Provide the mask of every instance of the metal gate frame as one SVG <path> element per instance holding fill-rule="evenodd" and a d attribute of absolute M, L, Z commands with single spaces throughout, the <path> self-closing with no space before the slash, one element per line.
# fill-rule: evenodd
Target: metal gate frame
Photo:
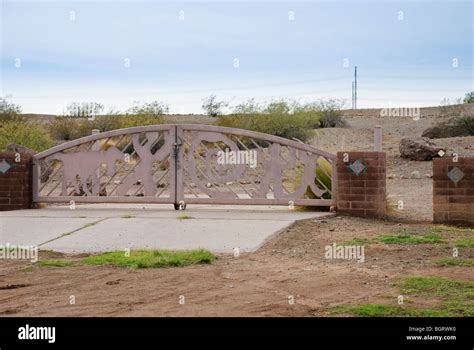
<path fill-rule="evenodd" d="M 336 180 L 336 156 L 332 154 L 302 143 L 275 136 L 247 130 L 198 124 L 164 124 L 120 129 L 97 134 L 67 142 L 35 155 L 33 159 L 33 202 L 67 202 L 71 201 L 89 203 L 170 203 L 176 206 L 180 204 L 212 204 L 279 205 L 334 206 L 336 202 L 337 185 Z M 140 153 L 138 167 L 147 166 L 151 169 L 160 151 L 160 162 L 168 161 L 169 167 L 164 176 L 169 172 L 168 196 L 164 197 L 145 195 L 140 196 L 120 195 L 109 195 L 106 187 L 110 180 L 103 186 L 97 169 L 108 161 L 107 174 L 110 167 L 116 168 L 119 152 L 124 155 L 123 151 L 111 149 L 116 157 L 111 159 L 101 147 L 112 139 L 126 136 L 133 138 L 134 152 L 137 147 L 150 149 L 150 155 L 146 153 L 148 164 Z M 269 199 L 266 193 L 259 195 L 245 188 L 240 179 L 233 179 L 247 193 L 249 198 L 240 198 L 227 183 L 221 185 L 230 189 L 228 193 L 215 193 L 218 197 L 209 196 L 210 191 L 198 184 L 186 182 L 187 176 L 196 179 L 196 159 L 202 164 L 209 161 L 208 153 L 214 155 L 216 150 L 233 143 L 233 149 L 252 149 L 266 159 L 260 166 L 262 177 L 252 183 L 259 192 L 263 180 L 269 189 L 280 194 Z M 77 167 L 79 163 L 90 170 L 92 186 L 80 177 L 82 195 L 78 195 L 76 189 L 73 195 L 51 195 L 54 190 L 46 194 L 43 191 L 48 181 L 57 181 L 49 177 L 45 182 L 42 173 L 51 166 L 50 160 L 59 158 L 63 165 L 63 175 L 61 183 L 67 189 L 69 183 L 65 174 L 67 168 L 64 159 L 76 154 L 77 162 L 67 163 Z M 285 192 L 284 186 L 276 187 L 276 182 L 282 184 L 282 173 L 297 161 L 303 164 L 304 171 L 301 175 L 301 183 L 294 195 Z M 322 187 L 314 182 L 314 172 L 319 165 L 315 162 L 320 158 L 325 158 L 332 166 L 332 188 Z M 187 196 L 186 191 L 191 185 L 199 187 L 205 192 L 202 196 Z M 306 192 L 309 187 L 313 193 L 318 192 L 320 198 L 304 198 L 301 194 Z M 151 150 L 157 138 L 165 143 L 152 155 Z M 96 190 L 94 196 L 91 189 L 97 185 L 100 191 L 105 190 L 105 196 Z M 145 187 L 152 181 L 154 174 L 150 173 L 150 179 L 144 179 Z M 195 139 L 198 135 L 202 140 L 197 151 Z M 145 143 L 138 145 L 139 135 L 144 135 Z M 283 159 L 281 151 L 285 150 L 289 158 Z M 213 148 L 206 148 L 203 142 L 210 143 Z M 68 152 L 82 148 L 87 151 L 73 152 Z M 123 178 L 115 188 L 123 186 Z M 154 183 L 155 190 L 162 183 Z M 109 177 L 114 179 L 118 170 Z M 330 195 L 330 198 L 322 198 L 323 194 Z M 74 173 L 74 182 L 78 179 L 78 175 Z M 155 137 L 154 142 L 150 141 L 150 137 Z M 99 183 L 94 185 L 94 178 Z M 204 157 L 199 153 L 206 152 Z M 243 167 L 239 165 L 240 172 Z M 213 142 L 208 139 L 218 140 Z M 241 140 L 247 140 L 247 144 Z"/>

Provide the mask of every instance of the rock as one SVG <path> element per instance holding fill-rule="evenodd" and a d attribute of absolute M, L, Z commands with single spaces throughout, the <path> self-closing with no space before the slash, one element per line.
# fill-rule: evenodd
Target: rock
<path fill-rule="evenodd" d="M 22 153 L 30 155 L 34 155 L 38 153 L 34 150 L 24 146 L 13 143 L 6 146 L 6 151 Z M 42 183 L 47 182 L 54 169 L 44 160 L 40 160 L 39 164 L 40 166 L 41 177 L 41 181 Z"/>
<path fill-rule="evenodd" d="M 396 177 L 395 174 L 389 174 L 388 177 L 388 179 L 394 179 Z"/>
<path fill-rule="evenodd" d="M 427 178 L 432 178 L 432 175 L 430 174 L 424 174 L 424 177 Z"/>
<path fill-rule="evenodd" d="M 33 155 L 37 153 L 36 151 L 27 147 L 13 143 L 12 144 L 8 144 L 6 147 L 6 151 L 22 153 L 27 153 L 25 154 Z"/>
<path fill-rule="evenodd" d="M 410 178 L 413 179 L 421 179 L 421 175 L 419 171 L 414 171 L 410 174 Z"/>
<path fill-rule="evenodd" d="M 402 158 L 407 158 L 412 160 L 421 161 L 427 161 L 431 160 L 435 157 L 439 157 L 438 152 L 443 148 L 438 146 L 433 143 L 428 139 L 415 139 L 404 138 L 400 141 L 399 148 L 400 154 Z"/>
<path fill-rule="evenodd" d="M 407 179 L 407 176 L 403 175 L 402 176 L 401 174 L 400 179 Z"/>

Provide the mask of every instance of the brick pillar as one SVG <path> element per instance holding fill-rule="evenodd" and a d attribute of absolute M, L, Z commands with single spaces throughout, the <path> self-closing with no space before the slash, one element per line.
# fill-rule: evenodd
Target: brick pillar
<path fill-rule="evenodd" d="M 32 154 L 20 154 L 13 152 L 0 152 L 0 211 L 23 209 L 28 209 L 32 207 Z M 17 157 L 19 154 L 19 160 Z"/>
<path fill-rule="evenodd" d="M 337 212 L 345 214 L 364 217 L 383 217 L 386 213 L 386 156 L 385 152 L 338 152 L 336 165 L 337 171 Z"/>
<path fill-rule="evenodd" d="M 474 157 L 466 158 L 460 158 L 456 159 L 452 157 L 444 158 L 433 158 L 433 222 L 438 223 L 463 224 L 474 225 Z"/>

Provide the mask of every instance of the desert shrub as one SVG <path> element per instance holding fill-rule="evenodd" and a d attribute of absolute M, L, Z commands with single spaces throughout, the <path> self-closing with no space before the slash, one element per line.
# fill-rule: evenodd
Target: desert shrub
<path fill-rule="evenodd" d="M 332 173 L 333 171 L 332 166 L 330 162 L 324 158 L 320 157 L 317 161 L 318 166 L 316 169 L 315 183 L 319 188 L 324 189 L 326 188 L 330 190 L 332 189 Z"/>
<path fill-rule="evenodd" d="M 323 190 L 327 190 L 325 189 L 332 190 L 332 166 L 330 162 L 324 158 L 320 157 L 317 161 L 317 167 L 315 173 L 315 177 L 314 181 L 317 187 Z M 306 197 L 311 198 L 316 198 L 315 194 L 308 188 L 306 193 Z M 324 199 L 331 199 L 331 193 L 326 193 L 321 197 Z"/>
<path fill-rule="evenodd" d="M 462 101 L 465 103 L 474 103 L 474 91 L 472 91 L 467 93 L 466 92 L 464 100 Z"/>
<path fill-rule="evenodd" d="M 234 107 L 233 108 L 233 112 L 236 114 L 250 114 L 261 113 L 262 111 L 262 106 L 260 105 L 253 98 L 239 104 Z"/>
<path fill-rule="evenodd" d="M 274 115 L 285 114 L 289 114 L 293 112 L 292 110 L 292 106 L 290 106 L 290 103 L 284 100 L 281 100 L 277 101 L 273 101 L 266 106 L 263 111 L 265 113 Z"/>
<path fill-rule="evenodd" d="M 111 115 L 103 115 L 88 119 L 89 118 L 79 118 L 63 116 L 54 118 L 49 127 L 50 133 L 52 137 L 58 140 L 68 141 L 93 134 L 92 130 L 96 129 L 103 132 L 124 128 L 147 125 L 161 124 L 165 122 L 165 118 L 161 116 L 156 116 L 144 114 L 134 115 L 124 115 L 115 114 Z"/>
<path fill-rule="evenodd" d="M 250 130 L 269 134 L 289 139 L 295 138 L 304 142 L 310 138 L 313 134 L 313 130 L 314 120 L 310 117 L 299 114 L 295 115 L 291 114 L 263 114 L 236 114 L 225 116 L 219 116 L 217 125 L 221 126 L 237 128 Z"/>
<path fill-rule="evenodd" d="M 459 128 L 460 132 L 461 133 L 467 135 L 474 136 L 474 116 L 463 116 L 455 121 L 455 125 Z"/>
<path fill-rule="evenodd" d="M 435 139 L 438 138 L 461 137 L 468 136 L 474 136 L 474 116 L 468 115 L 464 115 L 457 118 L 452 119 L 447 122 L 441 122 L 434 126 L 427 129 L 422 133 L 422 137 L 426 137 Z"/>
<path fill-rule="evenodd" d="M 6 97 L 0 97 L 0 121 L 4 122 L 9 121 L 22 121 L 25 119 L 20 115 L 21 111 L 21 107 L 12 103 L 10 103 Z"/>
<path fill-rule="evenodd" d="M 341 110 L 344 104 L 336 100 L 321 100 L 314 102 L 306 103 L 302 103 L 285 99 L 273 101 L 265 105 L 256 103 L 254 99 L 251 99 L 238 105 L 233 108 L 233 114 L 226 116 L 219 116 L 218 125 L 247 129 L 271 134 L 291 139 L 295 138 L 305 141 L 312 135 L 311 129 L 330 127 L 343 127 L 346 125 Z"/>
<path fill-rule="evenodd" d="M 325 101 L 323 100 L 315 105 L 315 110 L 319 111 L 321 116 L 320 123 L 320 128 L 338 127 L 342 127 L 346 126 L 345 120 L 343 119 L 343 115 L 341 111 L 342 107 L 343 107 L 343 103 L 335 100 L 329 100 Z"/>
<path fill-rule="evenodd" d="M 222 114 L 223 107 L 224 108 L 228 106 L 228 103 L 224 101 L 218 101 L 216 96 L 214 95 L 210 95 L 209 97 L 205 98 L 202 102 L 202 108 L 206 113 L 208 115 L 212 117 L 215 117 L 221 114 Z"/>
<path fill-rule="evenodd" d="M 273 101 L 266 105 L 259 105 L 252 99 L 248 101 L 240 104 L 233 108 L 233 114 L 218 117 L 217 125 L 250 130 L 265 133 L 290 139 L 295 138 L 304 142 L 310 138 L 313 134 L 313 129 L 319 127 L 320 123 L 320 112 L 310 108 L 305 105 L 301 105 L 295 102 L 290 102 L 283 100 Z"/>
<path fill-rule="evenodd" d="M 122 120 L 123 116 L 117 115 L 103 115 L 97 116 L 90 120 L 84 119 L 80 122 L 86 130 L 85 131 L 86 134 L 91 134 L 93 129 L 97 129 L 101 132 L 109 131 L 122 128 L 123 121 Z"/>
<path fill-rule="evenodd" d="M 166 122 L 166 119 L 162 116 L 158 116 L 143 114 L 137 115 L 128 115 L 119 117 L 120 123 L 120 128 L 124 128 L 149 125 L 162 124 Z"/>
<path fill-rule="evenodd" d="M 6 146 L 11 143 L 15 143 L 29 148 L 39 152 L 47 149 L 53 146 L 54 142 L 46 129 L 39 125 L 32 124 L 16 121 L 6 121 L 1 123 L 0 128 L 0 149 L 5 150 Z"/>
<path fill-rule="evenodd" d="M 129 115 L 142 116 L 159 117 L 169 112 L 169 106 L 166 104 L 158 100 L 150 102 L 145 102 L 135 101 L 133 106 L 127 110 L 126 114 Z"/>
<path fill-rule="evenodd" d="M 51 121 L 49 125 L 49 131 L 52 137 L 57 140 L 69 141 L 84 136 L 86 136 L 82 134 L 85 133 L 83 120 L 88 120 L 71 117 L 66 117 L 58 116 Z"/>
<path fill-rule="evenodd" d="M 317 168 L 316 168 L 314 181 L 317 187 L 323 190 L 332 190 L 332 165 L 327 159 L 320 157 L 317 161 Z M 304 166 L 300 166 L 296 168 L 293 185 L 291 188 L 294 190 L 300 186 L 302 177 L 304 172 Z M 305 193 L 305 197 L 311 199 L 317 198 L 310 188 L 308 187 Z M 332 194 L 326 193 L 321 197 L 324 199 L 330 199 Z"/>

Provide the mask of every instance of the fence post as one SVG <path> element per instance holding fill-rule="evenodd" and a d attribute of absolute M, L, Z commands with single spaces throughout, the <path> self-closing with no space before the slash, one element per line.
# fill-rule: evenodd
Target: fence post
<path fill-rule="evenodd" d="M 337 169 L 337 180 L 338 184 L 337 203 L 337 212 L 355 216 L 370 217 L 384 217 L 386 214 L 386 154 L 383 152 L 338 152 L 336 165 Z"/>
<path fill-rule="evenodd" d="M 382 152 L 382 128 L 380 125 L 376 125 L 374 131 L 374 151 L 377 152 Z"/>
<path fill-rule="evenodd" d="M 21 209 L 28 209 L 32 208 L 32 192 L 33 194 L 32 185 L 33 178 L 32 173 L 32 154 L 9 151 L 10 152 L 0 152 L 0 211 L 16 210 Z"/>

